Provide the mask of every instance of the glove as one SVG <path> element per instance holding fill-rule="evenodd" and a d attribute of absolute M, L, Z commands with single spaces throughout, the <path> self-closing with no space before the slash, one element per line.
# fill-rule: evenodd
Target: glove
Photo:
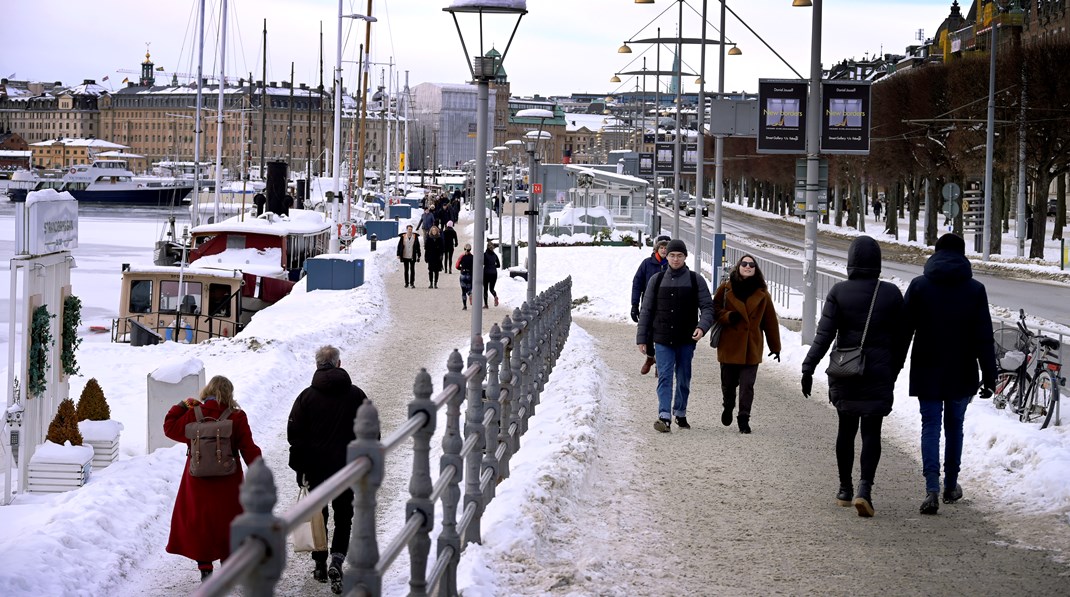
<path fill-rule="evenodd" d="M 809 373 L 803 373 L 801 383 L 802 389 L 802 393 L 808 398 L 812 395 L 813 375 Z"/>
<path fill-rule="evenodd" d="M 780 362 L 780 358 L 779 353 L 775 352 L 771 352 L 766 356 L 772 356 L 778 362 Z"/>
<path fill-rule="evenodd" d="M 979 397 L 982 399 L 988 399 L 992 397 L 994 393 L 994 387 L 989 384 L 983 384 L 983 385 L 979 392 Z"/>
<path fill-rule="evenodd" d="M 742 315 L 738 312 L 732 311 L 728 313 L 729 325 L 733 325 L 737 324 L 743 320 Z"/>
<path fill-rule="evenodd" d="M 637 323 L 639 318 L 639 305 L 633 304 L 631 308 L 631 319 Z"/>
<path fill-rule="evenodd" d="M 200 401 L 196 399 L 191 397 L 184 400 L 179 404 L 183 405 L 186 409 L 191 409 L 202 404 Z"/>

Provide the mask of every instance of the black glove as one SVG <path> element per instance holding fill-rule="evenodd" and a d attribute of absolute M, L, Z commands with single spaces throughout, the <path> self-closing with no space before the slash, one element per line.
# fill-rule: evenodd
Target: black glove
<path fill-rule="evenodd" d="M 631 319 L 637 323 L 639 319 L 639 315 L 640 311 L 639 309 L 639 305 L 633 304 L 631 308 Z"/>
<path fill-rule="evenodd" d="M 986 384 L 982 386 L 979 392 L 979 397 L 982 399 L 988 399 L 992 397 L 994 393 L 994 388 Z"/>
<path fill-rule="evenodd" d="M 812 395 L 813 375 L 809 373 L 803 373 L 801 383 L 802 389 L 802 393 L 808 398 Z"/>
<path fill-rule="evenodd" d="M 728 315 L 729 323 L 731 326 L 737 324 L 742 321 L 743 317 L 740 313 L 735 311 L 731 311 Z"/>
<path fill-rule="evenodd" d="M 768 356 L 772 356 L 778 362 L 780 362 L 780 358 L 779 353 L 775 352 L 770 352 Z"/>

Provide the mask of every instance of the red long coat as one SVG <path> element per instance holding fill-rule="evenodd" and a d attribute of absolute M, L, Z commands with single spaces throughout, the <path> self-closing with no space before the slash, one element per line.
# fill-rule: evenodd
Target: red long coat
<path fill-rule="evenodd" d="M 170 534 L 166 551 L 198 561 L 224 560 L 230 553 L 230 526 L 233 520 L 242 510 L 239 500 L 239 489 L 244 477 L 240 466 L 232 475 L 216 477 L 192 477 L 189 472 L 189 457 L 187 456 L 172 516 Z M 234 423 L 232 440 L 247 466 L 261 457 L 261 449 L 254 443 L 246 412 L 235 409 L 230 416 Z M 172 407 L 166 416 L 163 426 L 166 437 L 190 445 L 185 436 L 185 426 L 196 419 L 195 412 L 181 403 Z M 224 411 L 215 400 L 209 400 L 201 406 L 204 417 L 217 417 Z"/>

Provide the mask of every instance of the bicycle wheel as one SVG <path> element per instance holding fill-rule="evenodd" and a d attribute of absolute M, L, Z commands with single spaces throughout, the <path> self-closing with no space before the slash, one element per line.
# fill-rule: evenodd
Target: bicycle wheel
<path fill-rule="evenodd" d="M 1040 429 L 1046 428 L 1051 422 L 1057 402 L 1057 393 L 1059 389 L 1055 379 L 1049 370 L 1041 370 L 1030 387 L 1029 393 L 1020 417 L 1022 422 L 1038 425 Z"/>
<path fill-rule="evenodd" d="M 1017 384 L 1019 377 L 1017 373 L 1008 371 L 1004 371 L 997 375 L 993 397 L 993 405 L 998 409 L 1003 409 L 1015 398 L 1017 391 Z"/>

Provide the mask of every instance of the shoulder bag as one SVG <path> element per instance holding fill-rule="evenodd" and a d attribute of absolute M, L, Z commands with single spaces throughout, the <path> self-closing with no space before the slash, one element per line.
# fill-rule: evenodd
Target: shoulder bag
<path fill-rule="evenodd" d="M 825 372 L 830 378 L 841 379 L 860 377 L 864 374 L 865 366 L 863 352 L 863 346 L 881 282 L 878 279 L 874 292 L 859 346 L 850 348 L 835 346 L 831 351 L 829 364 Z"/>
<path fill-rule="evenodd" d="M 715 319 L 714 323 L 709 332 L 710 338 L 710 346 L 714 348 L 718 348 L 721 335 L 724 327 L 720 321 Z M 729 288 L 726 283 L 723 296 L 722 294 L 723 305 L 726 309 L 727 301 L 727 295 Z"/>

